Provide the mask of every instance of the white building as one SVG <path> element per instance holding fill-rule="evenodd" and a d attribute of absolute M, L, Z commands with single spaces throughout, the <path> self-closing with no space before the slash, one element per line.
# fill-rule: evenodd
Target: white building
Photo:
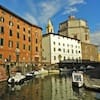
<path fill-rule="evenodd" d="M 43 47 L 42 54 L 42 58 L 43 62 L 47 62 L 51 64 L 54 64 L 60 62 L 58 61 L 69 60 L 81 60 L 82 57 L 81 52 L 81 42 L 79 40 L 71 38 L 66 37 L 61 35 L 50 33 L 43 35 L 42 42 L 42 49 Z"/>

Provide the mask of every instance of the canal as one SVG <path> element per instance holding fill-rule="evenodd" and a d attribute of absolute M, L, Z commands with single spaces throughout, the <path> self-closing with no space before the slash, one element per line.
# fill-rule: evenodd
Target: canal
<path fill-rule="evenodd" d="M 100 93 L 91 91 L 88 91 L 83 88 L 77 89 L 79 88 L 73 88 L 72 85 L 71 77 L 67 76 L 69 75 L 63 74 L 59 74 L 61 75 L 50 75 L 42 76 L 38 76 L 29 81 L 26 82 L 22 85 L 16 85 L 13 87 L 8 86 L 8 84 L 6 83 L 0 83 L 0 100 L 100 100 Z"/>

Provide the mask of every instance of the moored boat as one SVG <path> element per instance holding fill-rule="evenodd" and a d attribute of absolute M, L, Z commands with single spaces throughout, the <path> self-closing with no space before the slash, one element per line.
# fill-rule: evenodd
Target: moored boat
<path fill-rule="evenodd" d="M 34 74 L 30 73 L 27 73 L 25 76 L 27 77 L 24 79 L 28 80 L 32 79 Z"/>
<path fill-rule="evenodd" d="M 81 71 L 73 71 L 72 74 L 72 85 L 78 87 L 82 87 L 83 85 L 83 72 Z"/>
<path fill-rule="evenodd" d="M 15 76 L 10 77 L 8 80 L 8 84 L 23 84 L 25 79 L 25 76 L 23 75 L 19 72 L 18 71 L 15 75 Z"/>
<path fill-rule="evenodd" d="M 37 70 L 39 71 L 34 71 L 34 75 L 37 76 L 35 75 L 47 74 L 48 74 L 48 70 L 46 70 L 42 68 L 43 69 Z"/>

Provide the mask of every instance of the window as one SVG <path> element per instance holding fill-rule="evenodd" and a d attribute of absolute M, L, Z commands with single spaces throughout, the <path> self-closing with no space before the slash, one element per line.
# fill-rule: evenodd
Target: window
<path fill-rule="evenodd" d="M 4 27 L 2 26 L 0 26 L 0 33 L 4 33 Z"/>
<path fill-rule="evenodd" d="M 0 54 L 0 59 L 2 59 L 2 54 Z"/>
<path fill-rule="evenodd" d="M 23 28 L 24 33 L 25 32 L 25 28 Z"/>
<path fill-rule="evenodd" d="M 4 22 L 4 17 L 0 17 L 0 22 Z"/>
<path fill-rule="evenodd" d="M 65 46 L 64 42 L 63 45 L 64 46 Z"/>
<path fill-rule="evenodd" d="M 13 22 L 11 21 L 9 21 L 9 26 L 13 26 Z"/>
<path fill-rule="evenodd" d="M 30 34 L 30 30 L 28 30 L 29 35 Z"/>
<path fill-rule="evenodd" d="M 19 42 L 16 43 L 16 48 L 19 48 Z"/>
<path fill-rule="evenodd" d="M 55 45 L 55 42 L 52 43 Z"/>
<path fill-rule="evenodd" d="M 38 47 L 36 47 L 36 52 L 38 52 Z"/>
<path fill-rule="evenodd" d="M 54 53 L 56 51 L 55 47 L 54 49 Z"/>
<path fill-rule="evenodd" d="M 23 48 L 25 51 L 26 46 L 27 45 L 23 44 Z"/>
<path fill-rule="evenodd" d="M 58 50 L 59 51 L 61 51 L 60 47 Z"/>
<path fill-rule="evenodd" d="M 13 41 L 9 40 L 8 45 L 8 47 L 12 48 L 13 46 Z"/>
<path fill-rule="evenodd" d="M 86 33 L 85 38 L 85 40 L 88 40 L 88 35 Z"/>
<path fill-rule="evenodd" d="M 69 49 L 67 51 L 69 54 Z"/>
<path fill-rule="evenodd" d="M 13 17 L 14 16 L 10 15 L 10 18 L 13 19 Z"/>
<path fill-rule="evenodd" d="M 21 26 L 17 25 L 17 29 L 20 29 L 20 27 Z"/>
<path fill-rule="evenodd" d="M 28 49 L 30 52 L 31 50 L 31 46 L 29 44 Z"/>
<path fill-rule="evenodd" d="M 17 38 L 19 39 L 20 38 L 19 33 L 18 31 L 17 33 Z"/>
<path fill-rule="evenodd" d="M 12 36 L 12 30 L 9 30 L 9 36 Z"/>
<path fill-rule="evenodd" d="M 24 34 L 23 36 L 23 40 L 25 40 L 26 39 Z"/>
<path fill-rule="evenodd" d="M 28 41 L 30 42 L 31 41 L 31 37 L 28 37 Z"/>
<path fill-rule="evenodd" d="M 12 58 L 10 54 L 8 57 L 8 58 L 10 62 Z"/>
<path fill-rule="evenodd" d="M 0 46 L 3 46 L 4 42 L 4 39 L 2 38 L 0 38 Z"/>
<path fill-rule="evenodd" d="M 38 43 L 38 39 L 36 39 L 36 43 Z"/>

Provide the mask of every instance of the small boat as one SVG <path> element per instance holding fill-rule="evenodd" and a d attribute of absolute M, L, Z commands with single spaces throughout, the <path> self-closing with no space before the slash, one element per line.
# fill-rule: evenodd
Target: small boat
<path fill-rule="evenodd" d="M 34 75 L 37 76 L 35 75 L 47 74 L 48 74 L 48 70 L 46 70 L 42 68 L 43 69 L 37 70 L 39 71 L 34 71 Z"/>
<path fill-rule="evenodd" d="M 26 76 L 26 80 L 29 80 L 33 78 L 33 74 L 32 73 L 28 73 L 24 76 Z"/>
<path fill-rule="evenodd" d="M 86 68 L 86 70 L 92 70 L 96 68 L 90 65 L 89 64 Z"/>
<path fill-rule="evenodd" d="M 15 76 L 10 77 L 8 80 L 8 84 L 23 84 L 25 79 L 25 76 L 23 75 L 19 72 L 18 71 L 15 75 Z"/>
<path fill-rule="evenodd" d="M 83 72 L 81 71 L 73 71 L 72 74 L 72 85 L 78 87 L 82 87 L 83 85 Z"/>
<path fill-rule="evenodd" d="M 42 68 L 38 71 L 40 75 L 41 74 L 48 74 L 48 70 L 46 70 L 43 68 Z"/>
<path fill-rule="evenodd" d="M 34 71 L 34 76 L 35 76 L 40 74 L 39 71 Z"/>

